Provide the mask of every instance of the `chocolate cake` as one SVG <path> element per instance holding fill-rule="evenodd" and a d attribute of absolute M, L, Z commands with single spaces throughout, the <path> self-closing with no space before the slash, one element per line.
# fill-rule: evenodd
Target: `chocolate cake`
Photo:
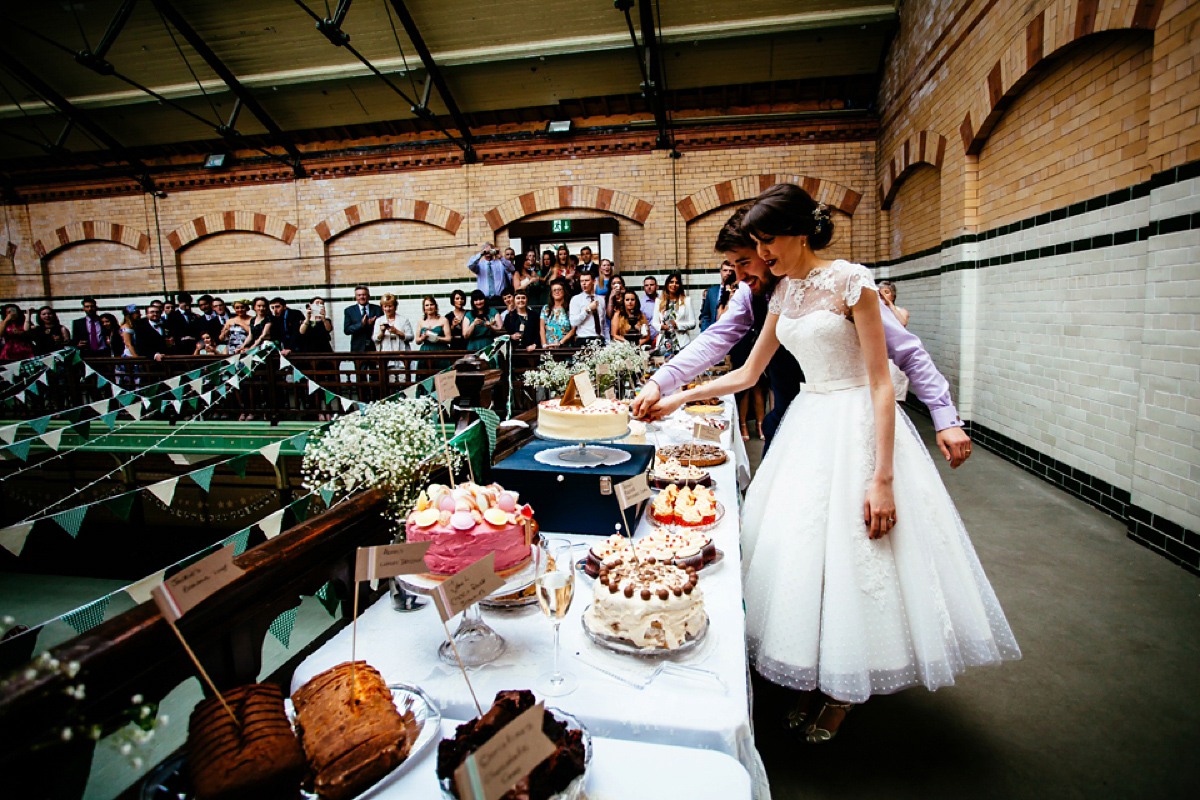
<path fill-rule="evenodd" d="M 315 775 L 313 787 L 320 797 L 330 800 L 343 800 L 353 797 L 398 766 L 408 755 L 413 743 L 405 720 L 396 708 L 391 693 L 379 672 L 362 661 L 342 663 L 315 676 L 293 695 L 297 727 L 308 763 Z"/>
<path fill-rule="evenodd" d="M 224 692 L 223 697 L 237 719 L 237 724 L 216 698 L 204 699 L 192 712 L 189 723 L 186 764 L 194 795 L 199 800 L 250 800 L 254 798 L 296 798 L 306 769 L 303 753 L 285 713 L 282 690 L 275 684 L 251 684 Z"/>
<path fill-rule="evenodd" d="M 582 731 L 570 730 L 547 710 L 544 715 L 542 732 L 556 745 L 557 750 L 503 796 L 502 800 L 545 800 L 567 788 L 571 781 L 583 774 L 585 767 L 585 750 Z M 440 742 L 438 750 L 437 773 L 440 780 L 450 780 L 451 790 L 456 797 L 461 797 L 454 782 L 454 772 L 467 757 L 523 712 L 536 704 L 533 693 L 526 690 L 508 690 L 497 693 L 493 706 L 483 716 L 457 727 L 454 737 Z"/>

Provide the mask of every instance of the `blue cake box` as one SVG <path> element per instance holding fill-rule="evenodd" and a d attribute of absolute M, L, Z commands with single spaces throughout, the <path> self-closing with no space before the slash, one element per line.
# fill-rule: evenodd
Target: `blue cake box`
<path fill-rule="evenodd" d="M 612 466 L 576 467 L 552 466 L 535 461 L 535 455 L 541 451 L 568 446 L 561 442 L 535 440 L 493 466 L 491 473 L 492 480 L 504 487 L 519 492 L 521 501 L 531 505 L 540 530 L 543 534 L 564 533 L 608 536 L 616 531 L 616 525 L 623 524 L 621 512 L 613 487 L 635 475 L 649 473 L 656 449 L 650 445 L 606 444 L 602 446 L 631 453 L 630 459 L 621 464 Z M 648 502 L 644 502 L 624 510 L 630 529 L 635 530 Z"/>

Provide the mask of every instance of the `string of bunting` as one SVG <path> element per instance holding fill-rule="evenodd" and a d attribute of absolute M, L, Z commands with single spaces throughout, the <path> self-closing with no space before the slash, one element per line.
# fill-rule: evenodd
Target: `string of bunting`
<path fill-rule="evenodd" d="M 66 358 L 71 358 L 73 353 L 78 358 L 78 351 L 72 347 L 66 347 L 52 353 L 40 356 L 34 356 L 24 359 L 7 363 L 0 367 L 0 381 L 7 383 L 12 383 L 16 381 L 18 375 L 22 372 L 39 366 L 52 367 L 59 361 Z M 76 358 L 72 363 L 78 363 Z"/>

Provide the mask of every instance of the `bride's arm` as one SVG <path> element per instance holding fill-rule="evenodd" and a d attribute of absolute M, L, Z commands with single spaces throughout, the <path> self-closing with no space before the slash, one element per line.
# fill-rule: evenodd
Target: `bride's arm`
<path fill-rule="evenodd" d="M 853 307 L 853 319 L 867 368 L 874 413 L 876 440 L 875 472 L 864 501 L 864 519 L 868 528 L 870 538 L 875 539 L 887 534 L 895 524 L 895 505 L 892 487 L 895 420 L 895 398 L 890 376 L 883 324 L 880 314 L 878 294 L 871 290 L 862 290 L 858 302 Z"/>
<path fill-rule="evenodd" d="M 779 342 L 776 333 L 777 314 L 769 313 L 750 355 L 744 365 L 722 377 L 696 388 L 674 394 L 666 398 L 661 399 L 651 408 L 648 416 L 657 419 L 668 415 L 683 404 L 749 389 L 757 383 L 779 346 Z"/>

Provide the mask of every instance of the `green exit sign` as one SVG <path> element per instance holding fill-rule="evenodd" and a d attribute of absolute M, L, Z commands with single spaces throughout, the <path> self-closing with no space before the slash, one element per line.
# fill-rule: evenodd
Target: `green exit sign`
<path fill-rule="evenodd" d="M 571 233 L 571 219 L 552 220 L 552 231 L 555 233 Z"/>

